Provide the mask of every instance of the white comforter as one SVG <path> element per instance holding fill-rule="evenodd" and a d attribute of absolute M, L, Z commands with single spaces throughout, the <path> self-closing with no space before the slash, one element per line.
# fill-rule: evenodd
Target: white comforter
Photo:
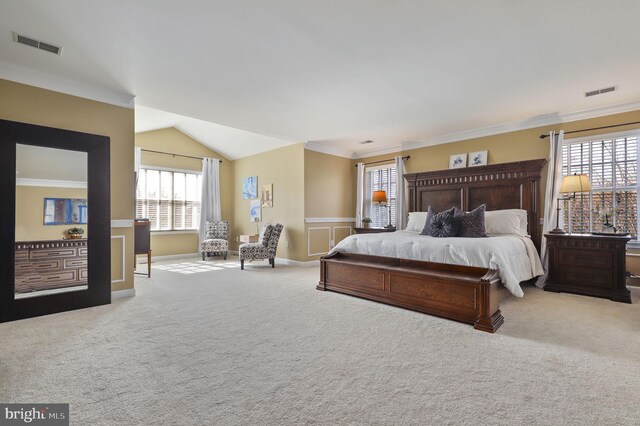
<path fill-rule="evenodd" d="M 484 238 L 436 238 L 409 231 L 398 231 L 391 233 L 359 234 L 350 236 L 341 241 L 333 248 L 332 252 L 343 252 L 390 257 L 491 268 L 498 270 L 502 282 L 511 293 L 518 297 L 524 295 L 519 283 L 543 274 L 543 269 L 539 256 L 533 243 L 530 238 L 513 235 L 503 235 Z"/>

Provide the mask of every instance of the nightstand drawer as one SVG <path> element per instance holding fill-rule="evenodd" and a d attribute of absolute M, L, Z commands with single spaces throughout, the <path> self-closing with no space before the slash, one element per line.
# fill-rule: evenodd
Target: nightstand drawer
<path fill-rule="evenodd" d="M 613 253 L 609 251 L 579 250 L 561 249 L 558 252 L 560 265 L 582 266 L 589 268 L 613 268 Z"/>
<path fill-rule="evenodd" d="M 564 284 L 592 288 L 600 288 L 604 289 L 613 287 L 613 275 L 611 270 L 603 269 L 588 269 L 565 266 L 558 271 L 559 280 Z"/>

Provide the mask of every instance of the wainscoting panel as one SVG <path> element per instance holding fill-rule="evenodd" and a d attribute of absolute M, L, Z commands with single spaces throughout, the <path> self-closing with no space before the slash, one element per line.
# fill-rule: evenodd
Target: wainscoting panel
<path fill-rule="evenodd" d="M 116 236 L 111 236 L 111 251 L 112 255 L 111 274 L 111 283 L 118 283 L 126 281 L 125 270 L 125 235 L 118 235 Z M 120 240 L 119 244 L 117 240 Z"/>
<path fill-rule="evenodd" d="M 351 235 L 353 231 L 351 226 L 336 226 L 334 227 L 333 228 L 333 243 L 334 247 L 336 245 L 345 238 Z"/>
<path fill-rule="evenodd" d="M 323 255 L 329 252 L 331 248 L 331 238 L 332 236 L 331 227 L 311 227 L 307 229 L 308 243 L 308 256 L 312 256 Z"/>

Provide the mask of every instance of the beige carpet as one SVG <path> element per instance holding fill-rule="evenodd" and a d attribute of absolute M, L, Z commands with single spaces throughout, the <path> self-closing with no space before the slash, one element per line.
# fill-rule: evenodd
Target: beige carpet
<path fill-rule="evenodd" d="M 152 278 L 136 278 L 138 296 L 101 307 L 4 324 L 0 324 L 0 402 L 70 402 L 72 424 L 87 425 L 145 424 L 389 424 L 547 425 L 640 424 L 640 291 L 634 290 L 634 305 L 527 288 L 524 300 L 508 297 L 501 303 L 506 322 L 496 335 L 480 332 L 467 325 L 333 293 L 315 291 L 319 269 L 279 266 L 273 270 L 264 263 L 242 271 L 230 265 L 202 272 L 183 273 L 154 269 Z"/>

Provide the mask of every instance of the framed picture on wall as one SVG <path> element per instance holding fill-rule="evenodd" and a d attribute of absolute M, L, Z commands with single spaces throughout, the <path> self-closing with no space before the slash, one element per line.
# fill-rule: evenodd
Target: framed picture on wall
<path fill-rule="evenodd" d="M 259 199 L 255 199 L 250 201 L 250 214 L 251 222 L 259 222 L 261 219 L 261 206 L 260 201 Z"/>
<path fill-rule="evenodd" d="M 468 154 L 465 153 L 461 154 L 455 154 L 450 156 L 450 160 L 449 167 L 450 169 L 465 168 L 467 165 L 467 155 Z"/>
<path fill-rule="evenodd" d="M 253 199 L 257 198 L 257 193 L 258 189 L 257 184 L 257 176 L 251 176 L 243 179 L 242 190 L 242 199 Z"/>
<path fill-rule="evenodd" d="M 470 167 L 479 166 L 483 166 L 487 165 L 488 161 L 488 151 L 487 150 L 483 151 L 473 152 L 469 153 L 469 165 Z"/>
<path fill-rule="evenodd" d="M 264 209 L 266 207 L 268 208 L 273 207 L 273 184 L 263 184 L 261 187 L 261 195 L 260 199 L 261 201 L 261 205 Z"/>

